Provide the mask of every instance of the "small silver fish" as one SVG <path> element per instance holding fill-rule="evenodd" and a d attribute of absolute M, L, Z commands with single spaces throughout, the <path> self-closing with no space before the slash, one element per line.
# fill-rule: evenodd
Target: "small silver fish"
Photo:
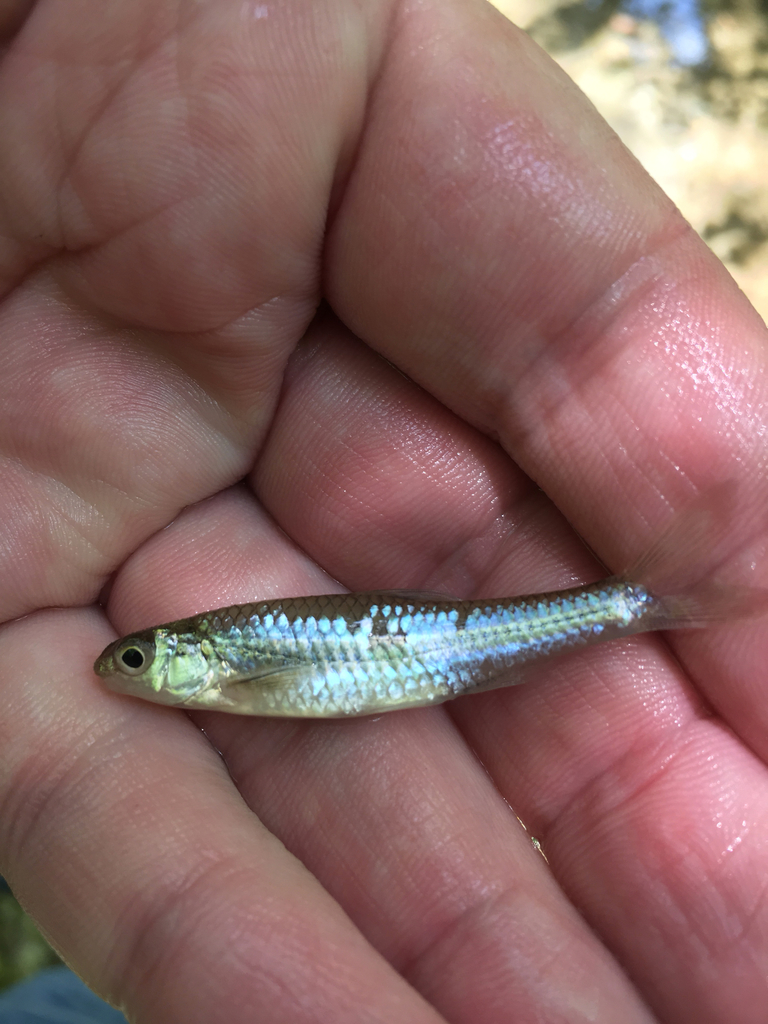
<path fill-rule="evenodd" d="M 323 718 L 364 715 L 439 703 L 463 695 L 524 682 L 532 663 L 588 645 L 647 631 L 702 625 L 735 615 L 762 614 L 767 603 L 764 590 L 714 588 L 709 581 L 670 597 L 642 580 L 663 580 L 670 559 L 683 559 L 692 546 L 700 549 L 706 538 L 699 527 L 711 511 L 707 505 L 678 520 L 630 574 L 562 591 L 514 598 L 459 601 L 428 594 L 389 592 L 286 598 L 219 609 L 131 634 L 109 645 L 95 663 L 95 670 L 110 689 L 159 703 L 248 715 Z"/>

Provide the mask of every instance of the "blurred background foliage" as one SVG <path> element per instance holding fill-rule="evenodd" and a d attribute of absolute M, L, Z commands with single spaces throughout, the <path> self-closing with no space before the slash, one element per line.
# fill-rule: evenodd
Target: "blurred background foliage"
<path fill-rule="evenodd" d="M 768 315 L 768 0 L 581 0 L 494 0 L 495 5 L 546 49 L 570 75 L 730 271 L 765 320 Z M 58 959 L 0 879 L 0 990 Z"/>
<path fill-rule="evenodd" d="M 0 879 L 0 990 L 5 988 L 45 967 L 59 963 L 59 959 L 44 940 L 31 920 L 22 910 L 3 881 Z"/>
<path fill-rule="evenodd" d="M 574 3 L 563 0 L 492 0 L 498 8 L 532 36 L 564 68 L 724 264 L 766 321 L 768 310 L 768 0 L 590 0 Z"/>

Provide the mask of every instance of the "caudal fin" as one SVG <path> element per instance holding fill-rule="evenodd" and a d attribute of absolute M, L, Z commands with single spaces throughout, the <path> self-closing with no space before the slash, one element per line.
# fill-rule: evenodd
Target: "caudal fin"
<path fill-rule="evenodd" d="M 737 486 L 733 481 L 714 486 L 688 508 L 677 514 L 649 549 L 622 577 L 632 582 L 640 583 L 660 602 L 664 612 L 662 625 L 666 628 L 700 627 L 735 619 L 760 616 L 768 612 L 768 589 L 728 580 L 727 574 L 733 562 L 763 534 L 768 534 L 768 509 L 762 522 L 745 521 L 737 503 Z"/>

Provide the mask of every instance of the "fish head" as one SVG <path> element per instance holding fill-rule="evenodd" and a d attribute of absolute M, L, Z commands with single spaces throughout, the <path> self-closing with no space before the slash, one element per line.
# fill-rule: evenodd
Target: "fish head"
<path fill-rule="evenodd" d="M 116 692 L 140 697 L 156 703 L 182 705 L 199 696 L 211 684 L 212 670 L 210 645 L 192 633 L 187 634 L 160 627 L 141 631 L 113 642 L 106 648 L 95 662 L 94 669 L 108 688 Z"/>

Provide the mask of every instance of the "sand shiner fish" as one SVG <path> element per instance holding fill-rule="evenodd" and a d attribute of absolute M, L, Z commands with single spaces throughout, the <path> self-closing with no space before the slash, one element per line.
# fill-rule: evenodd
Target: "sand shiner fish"
<path fill-rule="evenodd" d="M 717 546 L 709 537 L 722 528 L 722 489 L 676 519 L 643 559 L 626 574 L 562 591 L 509 598 L 453 600 L 438 595 L 393 591 L 276 599 L 226 607 L 136 632 L 107 646 L 94 668 L 110 689 L 159 703 L 249 715 L 320 718 L 354 716 L 435 704 L 463 695 L 524 682 L 533 663 L 583 647 L 642 632 L 700 626 L 744 615 L 761 614 L 768 606 L 766 591 L 745 587 L 722 587 L 714 584 L 706 564 L 698 571 L 685 561 Z"/>

